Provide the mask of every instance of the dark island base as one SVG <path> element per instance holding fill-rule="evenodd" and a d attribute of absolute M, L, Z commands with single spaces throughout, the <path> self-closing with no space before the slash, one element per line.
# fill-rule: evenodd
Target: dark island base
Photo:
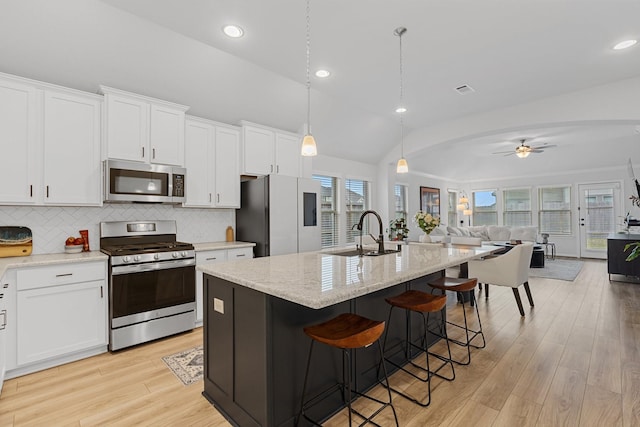
<path fill-rule="evenodd" d="M 205 274 L 204 298 L 205 302 L 204 335 L 204 395 L 232 424 L 240 426 L 293 426 L 299 409 L 304 376 L 311 339 L 303 333 L 303 327 L 325 321 L 341 313 L 352 312 L 376 320 L 387 320 L 389 307 L 384 298 L 396 295 L 407 289 L 429 290 L 427 280 L 443 276 L 440 272 L 322 309 L 314 310 Z M 342 375 L 342 360 L 340 352 L 325 345 L 316 345 L 307 393 L 310 397 L 333 385 Z M 351 360 L 357 363 L 352 382 L 358 391 L 364 391 L 376 385 L 379 357 L 376 347 L 372 346 L 366 349 L 356 350 Z M 414 341 L 419 342 L 420 322 L 410 320 L 402 310 L 394 310 L 387 346 L 398 346 L 410 327 Z M 344 406 L 340 394 L 335 393 L 308 412 L 311 417 L 320 421 L 328 419 Z M 394 355 L 398 363 L 404 362 L 402 351 Z M 430 321 L 438 323 L 437 315 Z M 301 420 L 300 425 L 309 425 Z"/>

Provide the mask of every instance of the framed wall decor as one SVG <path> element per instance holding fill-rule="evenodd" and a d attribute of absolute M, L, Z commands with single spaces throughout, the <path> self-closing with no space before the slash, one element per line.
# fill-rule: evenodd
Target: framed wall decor
<path fill-rule="evenodd" d="M 426 187 L 420 186 L 420 209 L 424 212 L 430 213 L 432 215 L 440 217 L 440 190 L 437 188 Z"/>

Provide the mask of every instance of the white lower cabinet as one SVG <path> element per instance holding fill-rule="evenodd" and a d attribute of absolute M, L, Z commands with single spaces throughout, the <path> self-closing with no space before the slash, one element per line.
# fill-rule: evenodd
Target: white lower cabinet
<path fill-rule="evenodd" d="M 196 252 L 196 265 L 200 265 L 208 263 L 212 263 L 223 262 L 229 260 L 249 258 L 253 257 L 253 247 L 244 247 L 240 248 L 215 250 L 202 251 Z M 203 318 L 203 273 L 197 270 L 196 279 L 196 324 L 202 324 Z"/>
<path fill-rule="evenodd" d="M 15 356 L 16 368 L 88 350 L 103 347 L 106 351 L 107 339 L 106 319 L 107 314 L 106 261 L 97 261 L 18 269 L 17 274 L 17 322 Z"/>
<path fill-rule="evenodd" d="M 15 272 L 9 271 L 4 274 L 0 281 L 0 394 L 8 367 L 8 345 L 10 333 L 15 327 L 15 319 L 14 315 L 15 311 Z"/>

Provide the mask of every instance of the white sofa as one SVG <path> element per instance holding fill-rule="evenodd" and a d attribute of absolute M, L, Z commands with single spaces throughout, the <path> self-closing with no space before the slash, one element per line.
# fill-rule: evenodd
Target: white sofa
<path fill-rule="evenodd" d="M 432 240 L 441 240 L 446 236 L 450 236 L 451 239 L 459 242 L 468 241 L 472 244 L 478 241 L 485 243 L 501 243 L 508 242 L 512 240 L 519 240 L 525 242 L 536 242 L 538 235 L 537 226 L 521 226 L 517 227 L 501 226 L 482 226 L 460 227 L 454 227 L 448 226 L 445 231 L 444 227 L 440 227 L 432 232 Z"/>

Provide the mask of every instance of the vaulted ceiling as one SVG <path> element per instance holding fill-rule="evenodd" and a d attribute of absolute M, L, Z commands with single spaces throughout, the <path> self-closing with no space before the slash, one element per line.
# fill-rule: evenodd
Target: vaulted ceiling
<path fill-rule="evenodd" d="M 321 154 L 376 164 L 400 145 L 399 117 L 395 110 L 399 102 L 399 41 L 392 31 L 401 25 L 409 29 L 403 37 L 404 102 L 409 111 L 404 114 L 405 135 L 447 122 L 620 80 L 640 76 L 640 45 L 623 51 L 611 50 L 616 41 L 640 37 L 640 2 L 633 0 L 551 0 L 487 1 L 457 0 L 445 2 L 406 0 L 311 0 L 311 71 L 322 68 L 332 71 L 329 79 L 312 78 L 312 127 Z M 231 123 L 244 119 L 299 132 L 306 122 L 305 59 L 305 0 L 59 0 L 5 0 L 0 21 L 0 54 L 3 58 L 0 70 L 88 90 L 95 84 L 105 84 L 190 105 L 191 113 Z M 430 148 L 429 156 L 473 157 L 487 164 L 487 176 L 500 164 L 516 173 L 522 164 L 513 166 L 515 158 L 490 154 L 516 145 L 518 139 L 530 137 L 532 144 L 549 143 L 557 147 L 529 157 L 536 169 L 565 166 L 578 145 L 585 156 L 576 168 L 596 167 L 613 145 L 627 152 L 640 143 L 635 122 L 506 131 L 499 130 Z M 429 163 L 420 148 L 413 145 L 407 156 L 411 169 L 441 176 L 455 176 L 456 171 L 446 165 Z M 246 34 L 238 40 L 225 37 L 220 29 L 229 22 L 242 26 Z M 476 91 L 461 96 L 454 88 L 467 84 Z"/>

